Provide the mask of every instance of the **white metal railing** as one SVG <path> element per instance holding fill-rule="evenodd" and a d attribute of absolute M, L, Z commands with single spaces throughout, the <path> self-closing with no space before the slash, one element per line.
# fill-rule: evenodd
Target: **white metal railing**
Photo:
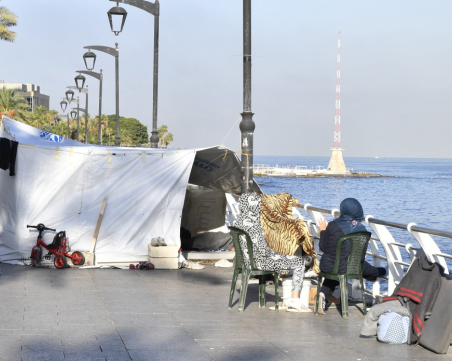
<path fill-rule="evenodd" d="M 417 226 L 415 223 L 404 224 L 377 219 L 370 215 L 365 217 L 365 221 L 376 235 L 378 237 L 372 237 L 369 243 L 370 253 L 368 250 L 367 254 L 372 257 L 374 266 L 380 266 L 380 260 L 387 261 L 389 274 L 385 277 L 388 281 L 388 294 L 392 294 L 396 286 L 404 276 L 406 270 L 417 251 L 422 249 L 430 262 L 436 262 L 443 266 L 446 273 L 450 273 L 445 259 L 452 259 L 452 255 L 443 253 L 431 236 L 437 236 L 452 239 L 452 232 L 445 231 Z M 314 237 L 315 241 L 315 249 L 318 251 L 319 230 L 316 225 L 322 214 L 329 214 L 337 218 L 340 214 L 338 209 L 329 210 L 315 207 L 308 204 L 296 204 L 295 207 L 304 209 L 311 219 L 305 219 L 306 223 Z M 398 229 L 406 231 L 421 247 L 415 247 L 409 243 L 406 244 L 396 241 L 393 234 L 389 229 Z M 381 294 L 380 283 L 377 281 L 373 283 L 372 290 L 365 290 L 375 296 Z M 358 298 L 359 294 L 359 287 L 355 281 L 352 287 L 352 298 Z M 405 251 L 406 257 L 410 262 L 403 261 L 401 250 Z M 378 242 L 385 253 L 381 254 Z M 298 217 L 302 215 L 297 211 Z"/>

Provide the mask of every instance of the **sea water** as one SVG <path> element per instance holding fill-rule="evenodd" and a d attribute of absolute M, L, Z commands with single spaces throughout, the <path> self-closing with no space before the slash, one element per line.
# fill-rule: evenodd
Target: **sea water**
<path fill-rule="evenodd" d="M 385 177 L 370 177 L 366 178 L 346 177 L 323 177 L 301 178 L 271 177 L 259 177 L 255 178 L 265 194 L 273 194 L 285 191 L 299 199 L 301 204 L 309 204 L 313 206 L 328 209 L 339 209 L 340 202 L 344 199 L 350 197 L 358 199 L 363 206 L 365 215 L 372 215 L 374 218 L 406 224 L 413 222 L 421 226 L 452 232 L 452 159 L 368 158 L 351 158 L 343 158 L 347 168 L 353 168 L 353 172 L 364 172 L 384 175 Z M 273 166 L 297 165 L 311 167 L 322 166 L 327 169 L 329 157 L 300 157 L 254 156 L 254 164 L 266 164 Z M 389 228 L 396 241 L 418 245 L 414 238 L 406 231 Z M 443 252 L 452 254 L 452 239 L 440 237 L 433 237 Z M 327 220 L 332 220 L 331 216 L 326 215 Z"/>

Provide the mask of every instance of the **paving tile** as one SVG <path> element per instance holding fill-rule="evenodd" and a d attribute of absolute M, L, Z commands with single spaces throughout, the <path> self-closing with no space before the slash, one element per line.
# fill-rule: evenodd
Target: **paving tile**
<path fill-rule="evenodd" d="M 150 361 L 148 360 L 157 361 L 178 361 L 182 360 L 187 361 L 209 361 L 214 359 L 208 355 L 208 354 L 201 350 L 195 352 L 191 351 L 187 352 L 182 350 L 157 350 L 153 351 L 141 350 L 133 350 L 129 352 L 133 361 Z"/>
<path fill-rule="evenodd" d="M 223 349 L 213 348 L 206 351 L 214 360 L 225 361 L 247 361 L 251 360 L 276 361 L 290 361 L 291 359 L 283 352 L 275 348 L 268 349 L 268 348 L 261 349 L 257 348 L 253 350 L 243 351 L 237 351 L 230 349 Z"/>

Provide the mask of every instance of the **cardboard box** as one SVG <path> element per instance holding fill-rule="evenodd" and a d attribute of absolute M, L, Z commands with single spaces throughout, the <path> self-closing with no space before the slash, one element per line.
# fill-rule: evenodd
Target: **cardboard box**
<path fill-rule="evenodd" d="M 153 264 L 156 269 L 179 269 L 179 248 L 177 245 L 157 246 L 152 246 L 149 243 L 148 248 L 148 253 L 149 257 L 148 258 L 149 262 Z"/>
<path fill-rule="evenodd" d="M 338 298 L 333 295 L 330 298 L 327 306 L 326 309 L 335 308 L 340 308 L 341 306 L 341 302 L 340 297 Z M 309 302 L 309 308 L 314 310 L 315 306 L 315 299 L 317 292 L 317 286 L 314 287 L 316 288 L 312 288 L 310 289 Z"/>

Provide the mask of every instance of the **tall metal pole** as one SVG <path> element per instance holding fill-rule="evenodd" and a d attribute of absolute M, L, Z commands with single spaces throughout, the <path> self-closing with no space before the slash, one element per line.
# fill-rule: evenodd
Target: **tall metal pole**
<path fill-rule="evenodd" d="M 119 124 L 119 54 L 118 43 L 115 43 L 115 48 L 117 52 L 117 54 L 115 57 L 115 65 L 116 93 L 116 129 L 115 146 L 120 146 Z"/>
<path fill-rule="evenodd" d="M 102 125 L 101 121 L 102 111 L 102 86 L 103 78 L 102 69 L 101 68 L 100 73 L 99 94 L 99 110 L 98 129 L 98 140 L 97 144 L 100 145 L 102 144 Z"/>
<path fill-rule="evenodd" d="M 243 107 L 242 120 L 240 124 L 241 136 L 241 170 L 242 174 L 241 189 L 241 193 L 252 192 L 253 188 L 253 135 L 255 127 L 255 124 L 252 118 L 254 114 L 251 111 L 251 0 L 243 0 L 243 84 Z"/>
<path fill-rule="evenodd" d="M 76 135 L 78 143 L 80 140 L 79 135 L 80 123 L 79 112 L 80 114 L 79 101 L 79 96 L 77 96 L 77 131 Z"/>
<path fill-rule="evenodd" d="M 159 1 L 157 0 L 155 2 L 154 30 L 154 55 L 153 78 L 153 126 L 151 138 L 151 148 L 158 148 L 159 139 L 158 135 L 157 124 L 157 118 L 158 96 L 158 73 L 159 39 Z"/>
<path fill-rule="evenodd" d="M 85 144 L 89 143 L 88 142 L 88 84 L 86 87 L 86 95 L 85 112 Z"/>
<path fill-rule="evenodd" d="M 70 116 L 69 118 L 69 113 L 67 113 L 67 121 L 68 133 L 68 137 L 66 138 L 70 139 L 70 127 L 69 122 Z"/>

